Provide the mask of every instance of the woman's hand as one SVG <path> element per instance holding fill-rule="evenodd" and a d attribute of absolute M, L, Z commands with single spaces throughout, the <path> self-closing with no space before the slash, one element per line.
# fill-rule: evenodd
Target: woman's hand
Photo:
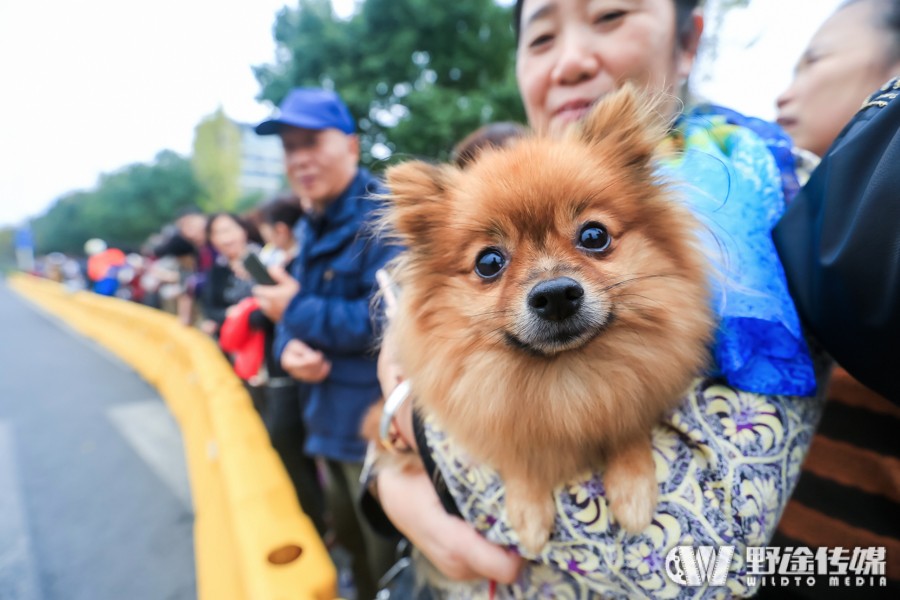
<path fill-rule="evenodd" d="M 236 277 L 243 280 L 248 281 L 254 281 L 250 275 L 245 268 L 241 259 L 237 259 L 229 262 L 229 266 Z"/>
<path fill-rule="evenodd" d="M 261 311 L 274 323 L 280 321 L 288 305 L 300 290 L 300 283 L 282 268 L 277 266 L 268 267 L 269 273 L 275 281 L 277 285 L 257 285 L 252 288 L 253 296 L 257 299 Z"/>
<path fill-rule="evenodd" d="M 378 359 L 377 372 L 383 396 L 386 400 L 394 390 L 405 378 L 401 368 L 394 355 L 392 338 L 389 329 L 383 339 Z M 408 398 L 395 412 L 393 418 L 393 424 L 404 444 L 413 450 L 417 449 L 412 423 L 412 399 Z"/>
<path fill-rule="evenodd" d="M 394 525 L 446 576 L 455 580 L 467 580 L 484 578 L 507 584 L 515 581 L 524 562 L 518 554 L 487 541 L 470 525 L 457 517 L 447 514 L 439 500 L 432 483 L 425 472 L 405 470 L 398 466 L 387 464 L 378 475 L 378 494 L 384 511 Z"/>
<path fill-rule="evenodd" d="M 383 338 L 377 361 L 377 374 L 383 397 L 388 398 L 391 394 L 396 386 L 405 379 L 403 372 L 396 358 L 394 340 L 389 327 Z"/>

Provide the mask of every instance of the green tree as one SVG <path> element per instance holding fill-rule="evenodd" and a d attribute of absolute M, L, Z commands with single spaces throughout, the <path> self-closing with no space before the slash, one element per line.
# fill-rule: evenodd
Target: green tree
<path fill-rule="evenodd" d="M 201 188 L 195 178 L 189 160 L 169 150 L 160 152 L 150 164 L 140 163 L 129 165 L 115 172 L 101 176 L 95 189 L 70 193 L 58 199 L 46 213 L 34 220 L 32 224 L 37 253 L 56 251 L 78 254 L 82 252 L 84 241 L 94 237 L 105 239 L 110 245 L 127 248 L 136 248 L 150 235 L 172 220 L 180 208 L 196 203 L 201 195 Z"/>
<path fill-rule="evenodd" d="M 240 198 L 240 187 L 239 183 L 241 134 L 237 125 L 227 117 L 221 107 L 215 113 L 202 120 L 196 127 L 193 148 L 192 164 L 196 178 L 205 191 L 200 200 L 201 207 L 208 212 L 223 211 L 234 211 Z"/>
<path fill-rule="evenodd" d="M 37 254 L 44 254 L 54 251 L 76 254 L 82 253 L 84 242 L 94 236 L 91 231 L 91 225 L 87 216 L 86 211 L 93 197 L 90 192 L 82 191 L 68 193 L 56 200 L 52 206 L 42 215 L 32 221 L 32 227 Z"/>
<path fill-rule="evenodd" d="M 363 163 L 380 169 L 379 161 L 388 157 L 420 156 L 445 160 L 455 142 L 485 123 L 506 120 L 522 121 L 524 117 L 514 81 L 514 45 L 510 9 L 489 0 L 458 0 L 450 3 L 427 0 L 365 0 L 350 20 L 337 19 L 328 0 L 300 0 L 298 8 L 284 8 L 277 16 L 273 32 L 280 58 L 273 64 L 258 66 L 254 70 L 262 89 L 260 97 L 278 104 L 293 86 L 320 86 L 338 90 L 358 120 Z"/>
<path fill-rule="evenodd" d="M 721 33 L 726 16 L 734 9 L 747 8 L 751 0 L 702 0 L 701 5 L 703 9 L 705 20 L 704 30 L 700 49 L 692 78 L 697 81 L 710 81 L 713 73 L 713 67 L 718 59 L 722 40 Z"/>
<path fill-rule="evenodd" d="M 14 246 L 15 228 L 10 226 L 0 227 L 0 273 L 15 266 L 15 250 Z"/>

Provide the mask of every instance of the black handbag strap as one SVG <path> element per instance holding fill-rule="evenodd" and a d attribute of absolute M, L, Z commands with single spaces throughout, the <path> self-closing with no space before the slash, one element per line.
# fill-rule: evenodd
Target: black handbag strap
<path fill-rule="evenodd" d="M 450 493 L 445 481 L 435 462 L 428 445 L 426 437 L 424 423 L 418 411 L 413 410 L 413 429 L 417 447 L 427 473 L 434 486 L 440 501 L 447 513 L 462 518 L 462 516 L 454 499 Z"/>

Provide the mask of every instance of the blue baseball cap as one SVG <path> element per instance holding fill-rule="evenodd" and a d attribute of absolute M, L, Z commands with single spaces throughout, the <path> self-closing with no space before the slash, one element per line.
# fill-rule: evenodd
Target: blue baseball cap
<path fill-rule="evenodd" d="M 281 127 L 285 125 L 306 129 L 319 130 L 330 128 L 337 129 L 347 134 L 353 134 L 355 130 L 355 122 L 347 107 L 338 94 L 332 91 L 318 88 L 295 88 L 289 92 L 272 118 L 257 125 L 254 131 L 259 135 L 271 135 L 280 133 Z"/>

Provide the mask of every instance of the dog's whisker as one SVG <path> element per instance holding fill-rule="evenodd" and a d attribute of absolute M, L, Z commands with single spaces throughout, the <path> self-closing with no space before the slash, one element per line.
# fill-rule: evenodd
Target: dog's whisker
<path fill-rule="evenodd" d="M 602 289 L 604 291 L 608 291 L 628 284 L 655 278 L 667 278 L 674 277 L 673 275 L 663 274 L 649 274 L 647 275 L 640 275 L 631 277 L 614 283 Z"/>
<path fill-rule="evenodd" d="M 622 294 L 616 297 L 616 305 L 625 305 L 632 304 L 637 305 L 641 304 L 633 300 L 623 300 L 626 298 L 638 298 L 645 301 L 649 304 L 651 304 L 656 307 L 665 305 L 661 300 L 648 297 L 640 294 L 632 293 L 625 293 L 627 294 Z"/>
<path fill-rule="evenodd" d="M 515 311 L 511 310 L 494 310 L 480 313 L 476 313 L 468 317 L 474 319 L 479 319 L 485 317 L 507 317 L 511 315 L 515 315 Z"/>

